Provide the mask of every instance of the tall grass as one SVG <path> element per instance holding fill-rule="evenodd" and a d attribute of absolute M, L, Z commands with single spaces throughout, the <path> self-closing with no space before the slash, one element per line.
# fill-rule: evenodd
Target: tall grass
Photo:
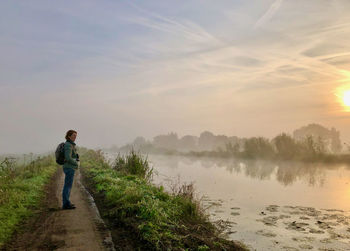
<path fill-rule="evenodd" d="M 140 153 L 136 153 L 134 149 L 133 149 L 128 153 L 130 154 L 122 155 L 118 154 L 118 155 L 114 162 L 112 166 L 112 168 L 119 172 L 124 174 L 135 175 L 146 180 L 146 181 L 150 181 L 152 179 L 153 173 L 153 169 L 149 164 L 147 157 L 143 157 Z"/>
<path fill-rule="evenodd" d="M 92 182 L 90 185 L 96 195 L 102 196 L 103 200 L 101 203 L 105 208 L 104 216 L 108 218 L 113 224 L 123 225 L 132 230 L 133 234 L 146 244 L 146 249 L 169 250 L 183 250 L 187 248 L 190 250 L 197 250 L 201 248 L 210 247 L 214 249 L 217 243 L 225 243 L 225 241 L 215 236 L 215 228 L 208 220 L 207 216 L 200 207 L 198 202 L 195 201 L 193 184 L 181 186 L 174 188 L 172 193 L 165 192 L 163 187 L 156 187 L 149 181 L 153 171 L 146 158 L 132 151 L 128 154 L 123 156 L 119 155 L 115 161 L 109 168 L 104 161 L 94 161 L 90 158 L 96 154 L 94 153 L 82 155 L 82 171 L 85 177 Z M 231 250 L 245 250 L 230 242 Z"/>
<path fill-rule="evenodd" d="M 3 160 L 0 164 L 0 218 L 0 248 L 6 240 L 8 240 L 16 228 L 20 227 L 21 222 L 27 217 L 32 216 L 33 209 L 37 208 L 41 198 L 42 198 L 44 186 L 55 171 L 57 167 L 52 156 L 48 156 L 46 157 L 40 157 L 32 161 L 26 165 L 18 165 L 15 161 L 8 159 Z"/>

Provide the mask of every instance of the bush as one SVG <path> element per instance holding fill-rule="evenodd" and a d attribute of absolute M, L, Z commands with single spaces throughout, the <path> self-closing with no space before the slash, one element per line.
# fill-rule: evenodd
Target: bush
<path fill-rule="evenodd" d="M 149 182 L 152 178 L 153 173 L 153 169 L 149 164 L 149 163 L 146 156 L 145 158 L 139 153 L 137 153 L 132 149 L 129 154 L 123 155 L 118 155 L 112 167 L 115 170 L 124 174 L 128 174 L 135 175 L 139 177 L 143 178 Z"/>

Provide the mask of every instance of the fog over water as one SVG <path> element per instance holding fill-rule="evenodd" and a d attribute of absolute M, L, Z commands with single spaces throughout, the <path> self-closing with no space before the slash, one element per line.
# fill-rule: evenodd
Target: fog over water
<path fill-rule="evenodd" d="M 300 248 L 300 245 L 310 245 L 316 248 L 335 248 L 335 250 L 348 250 L 350 243 L 349 225 L 350 221 L 350 165 L 305 164 L 296 162 L 243 161 L 233 159 L 189 158 L 173 156 L 149 155 L 149 159 L 153 165 L 157 173 L 154 177 L 154 183 L 168 188 L 179 181 L 183 183 L 194 182 L 196 192 L 202 199 L 202 206 L 207 207 L 212 221 L 224 220 L 229 222 L 228 237 L 237 240 L 241 240 L 252 248 L 258 250 L 288 250 L 287 247 Z M 341 237 L 334 237 L 337 233 Z"/>
<path fill-rule="evenodd" d="M 200 157 L 202 158 L 165 155 L 146 155 L 155 170 L 153 183 L 164 186 L 170 193 L 174 185 L 194 183 L 197 198 L 200 199 L 202 207 L 206 209 L 211 221 L 225 223 L 226 229 L 226 236 L 234 240 L 240 240 L 245 243 L 253 250 L 292 250 L 307 249 L 311 246 L 317 250 L 349 250 L 350 240 L 349 228 L 350 224 L 350 165 L 340 164 L 323 164 L 292 162 L 278 162 L 258 160 L 244 160 Z M 111 161 L 115 158 L 116 153 L 110 152 L 106 154 Z"/>
<path fill-rule="evenodd" d="M 192 158 L 156 155 L 149 155 L 149 159 L 153 164 L 159 175 L 155 175 L 155 182 L 164 182 L 168 179 L 175 181 L 179 174 L 181 182 L 189 182 L 194 181 L 197 188 L 201 191 L 215 195 L 216 197 L 233 198 L 229 196 L 240 196 L 236 199 L 241 203 L 266 204 L 272 204 L 299 205 L 330 209 L 335 208 L 343 210 L 350 210 L 350 166 L 342 164 L 309 164 L 294 162 L 274 162 L 258 160 L 250 161 L 245 161 L 232 159 Z"/>

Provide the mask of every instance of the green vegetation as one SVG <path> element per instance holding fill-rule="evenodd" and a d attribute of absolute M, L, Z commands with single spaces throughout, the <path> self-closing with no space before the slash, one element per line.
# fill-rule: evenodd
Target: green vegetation
<path fill-rule="evenodd" d="M 144 179 L 147 181 L 150 181 L 152 177 L 153 172 L 153 168 L 150 167 L 147 158 L 143 158 L 139 155 L 133 150 L 131 150 L 129 155 L 118 155 L 113 165 L 113 169 L 117 171 L 126 175 L 130 174 L 131 175 L 135 175 Z"/>
<path fill-rule="evenodd" d="M 101 152 L 83 150 L 81 155 L 82 163 L 82 171 L 86 184 L 92 192 L 95 198 L 103 198 L 97 202 L 99 207 L 103 207 L 102 212 L 105 218 L 113 224 L 122 226 L 130 231 L 130 235 L 136 236 L 141 243 L 141 248 L 146 249 L 167 250 L 178 250 L 182 249 L 195 250 L 246 250 L 232 241 L 228 241 L 218 237 L 216 229 L 209 221 L 197 202 L 193 199 L 193 186 L 185 185 L 174 190 L 173 194 L 165 192 L 163 187 L 156 187 L 149 182 L 152 174 L 152 169 L 149 165 L 147 159 L 132 151 L 124 156 L 118 156 L 115 162 L 110 165 L 105 162 Z"/>
<path fill-rule="evenodd" d="M 16 164 L 15 160 L 11 158 L 4 158 L 0 163 L 0 233 L 0 247 L 10 238 L 15 229 L 20 227 L 22 221 L 33 214 L 33 210 L 38 207 L 43 194 L 44 186 L 56 170 L 57 166 L 52 156 L 47 156 L 45 157 L 40 157 L 25 165 L 20 165 Z"/>

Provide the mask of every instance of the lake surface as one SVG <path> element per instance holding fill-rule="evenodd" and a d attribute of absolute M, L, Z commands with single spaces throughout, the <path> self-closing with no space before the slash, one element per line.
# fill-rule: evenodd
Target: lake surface
<path fill-rule="evenodd" d="M 157 173 L 154 177 L 154 184 L 163 185 L 167 190 L 175 183 L 193 183 L 197 194 L 210 216 L 210 220 L 226 227 L 225 233 L 227 238 L 241 241 L 254 250 L 350 250 L 350 166 L 344 165 L 306 164 L 302 163 L 284 162 L 279 163 L 264 161 L 241 161 L 233 159 L 193 158 L 177 156 L 149 155 L 148 158 Z"/>

